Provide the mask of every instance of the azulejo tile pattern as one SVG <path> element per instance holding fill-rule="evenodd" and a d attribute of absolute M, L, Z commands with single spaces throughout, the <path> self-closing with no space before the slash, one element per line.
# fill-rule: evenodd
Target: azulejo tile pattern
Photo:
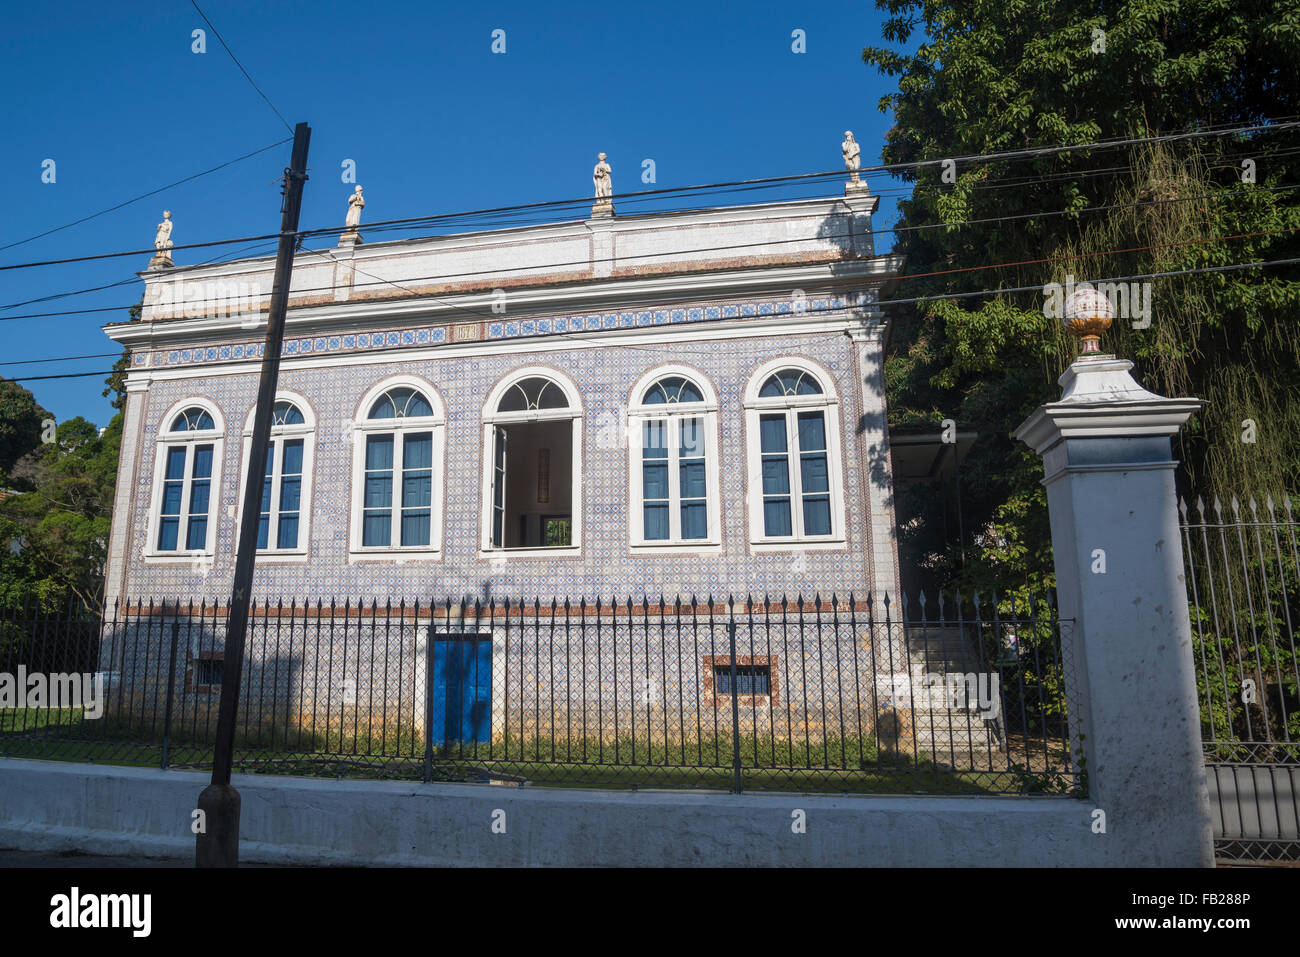
<path fill-rule="evenodd" d="M 254 592 L 260 596 L 388 598 L 580 596 L 673 592 L 713 596 L 868 590 L 872 523 L 860 450 L 882 440 L 870 429 L 858 435 L 863 403 L 853 342 L 845 336 L 809 332 L 789 335 L 567 351 L 561 343 L 539 343 L 535 352 L 281 370 L 280 388 L 310 398 L 317 422 L 309 549 L 305 562 L 258 565 Z M 140 406 L 140 421 L 127 423 L 139 436 L 123 595 L 188 599 L 224 597 L 230 592 L 236 526 L 228 510 L 236 504 L 243 456 L 240 429 L 255 401 L 257 373 L 205 377 L 198 369 L 193 377 L 151 382 Z M 482 473 L 482 416 L 484 399 L 501 377 L 530 364 L 561 370 L 580 386 L 583 401 L 582 548 L 579 557 L 510 558 L 495 565 L 479 556 Z M 757 367 L 780 355 L 807 357 L 828 369 L 839 400 L 847 547 L 841 550 L 749 554 L 743 392 Z M 627 406 L 632 385 L 645 373 L 665 363 L 688 363 L 711 381 L 719 396 L 722 551 L 707 555 L 644 555 L 628 549 L 628 450 L 601 439 Z M 439 391 L 447 411 L 442 554 L 441 559 L 348 563 L 353 432 L 350 423 L 362 394 L 383 379 L 397 374 L 420 375 Z M 160 417 L 175 401 L 204 396 L 218 405 L 227 422 L 226 445 L 211 512 L 219 528 L 211 566 L 145 564 L 143 558 Z M 338 340 L 340 349 L 371 347 L 381 333 L 314 337 L 312 350 Z M 403 333 L 382 333 L 384 344 Z M 218 355 L 218 348 L 185 352 Z"/>
<path fill-rule="evenodd" d="M 495 340 L 554 335 L 743 318 L 790 315 L 804 311 L 813 316 L 834 316 L 852 308 L 870 304 L 875 294 L 863 292 L 808 299 L 797 305 L 791 298 L 748 300 L 725 303 L 675 306 L 613 313 L 588 313 L 517 319 L 485 320 L 484 339 Z M 369 350 L 439 345 L 452 341 L 450 323 L 439 325 L 351 334 L 286 338 L 282 346 L 282 356 L 293 356 L 363 352 Z M 259 341 L 229 345 L 184 349 L 145 350 L 134 354 L 133 364 L 154 366 L 195 365 L 260 358 L 265 350 Z"/>

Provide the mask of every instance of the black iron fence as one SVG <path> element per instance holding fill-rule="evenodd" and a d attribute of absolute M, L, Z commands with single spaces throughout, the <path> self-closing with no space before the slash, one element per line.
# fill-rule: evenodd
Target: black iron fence
<path fill-rule="evenodd" d="M 777 599 L 447 600 L 439 602 L 255 601 L 241 682 L 235 760 L 237 770 L 594 786 L 687 786 L 851 791 L 1066 792 L 1075 786 L 1067 744 L 1058 621 L 1049 595 L 1021 602 L 978 595 L 914 601 L 899 610 L 890 599 L 815 596 Z M 225 608 L 212 602 L 176 602 L 119 600 L 98 616 L 81 609 L 0 608 L 0 674 L 24 675 L 28 695 L 0 707 L 0 754 L 171 767 L 210 768 L 224 664 Z M 33 674 L 46 676 L 46 700 L 33 698 Z"/>
<path fill-rule="evenodd" d="M 1300 860 L 1300 660 L 1296 646 L 1296 629 L 1300 619 L 1300 528 L 1289 495 L 1277 502 L 1272 498 L 1205 502 L 1179 503 L 1208 782 L 1216 805 L 1216 844 L 1221 858 Z"/>

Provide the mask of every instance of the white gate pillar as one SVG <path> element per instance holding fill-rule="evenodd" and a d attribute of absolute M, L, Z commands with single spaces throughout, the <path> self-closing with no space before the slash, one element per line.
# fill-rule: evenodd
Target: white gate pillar
<path fill-rule="evenodd" d="M 1057 584 L 1072 750 L 1086 780 L 1096 841 L 1118 841 L 1117 858 L 1152 866 L 1213 866 L 1213 840 L 1201 742 L 1191 634 L 1175 495 L 1171 438 L 1203 403 L 1196 399 L 1168 399 L 1144 390 L 1129 374 L 1133 363 L 1087 350 L 1058 380 L 1064 388 L 1061 400 L 1042 405 L 1015 433 L 1043 457 Z"/>

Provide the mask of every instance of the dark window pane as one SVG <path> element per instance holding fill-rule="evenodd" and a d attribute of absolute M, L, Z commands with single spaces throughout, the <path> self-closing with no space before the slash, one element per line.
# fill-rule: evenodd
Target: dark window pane
<path fill-rule="evenodd" d="M 801 470 L 802 488 L 804 493 L 814 493 L 825 492 L 829 491 L 827 461 L 825 453 L 801 456 Z"/>
<path fill-rule="evenodd" d="M 764 504 L 764 534 L 772 537 L 788 536 L 792 534 L 791 513 L 790 502 L 788 498 L 781 498 L 777 499 L 765 499 Z"/>
<path fill-rule="evenodd" d="M 765 415 L 760 417 L 761 451 L 765 453 L 774 453 L 787 451 L 785 416 L 781 415 Z"/>
<path fill-rule="evenodd" d="M 386 393 L 378 398 L 372 406 L 369 415 L 369 419 L 391 419 L 396 417 L 396 409 L 392 400 Z"/>
<path fill-rule="evenodd" d="M 706 502 L 684 502 L 681 507 L 682 539 L 703 539 L 707 537 L 708 529 Z"/>
<path fill-rule="evenodd" d="M 403 512 L 401 524 L 401 542 L 403 546 L 428 546 L 430 539 L 430 513 L 427 509 L 417 511 Z"/>
<path fill-rule="evenodd" d="M 162 498 L 161 515 L 178 515 L 180 511 L 182 495 L 183 483 L 179 481 L 170 481 L 165 483 Z"/>
<path fill-rule="evenodd" d="M 402 486 L 402 505 L 403 509 L 416 508 L 429 508 L 431 504 L 431 493 L 432 483 L 431 476 L 427 472 L 413 475 L 409 473 L 404 475 Z"/>
<path fill-rule="evenodd" d="M 809 535 L 827 535 L 831 533 L 831 524 L 829 500 L 826 496 L 805 497 L 803 504 L 804 534 Z"/>
<path fill-rule="evenodd" d="M 805 452 L 826 450 L 824 418 L 822 411 L 798 413 L 798 434 L 800 450 Z"/>
<path fill-rule="evenodd" d="M 421 433 L 406 436 L 404 440 L 403 457 L 403 470 L 428 469 L 432 464 L 432 438 L 431 433 Z"/>
<path fill-rule="evenodd" d="M 644 506 L 644 536 L 647 541 L 664 540 L 669 539 L 669 512 L 667 503 L 657 503 Z"/>
<path fill-rule="evenodd" d="M 198 515 L 206 516 L 208 509 L 210 484 L 208 480 L 193 482 L 191 487 L 189 511 L 191 516 Z"/>
<path fill-rule="evenodd" d="M 366 478 L 363 497 L 363 508 L 370 509 L 390 508 L 392 503 L 392 481 L 390 475 L 383 474 L 379 476 Z"/>
<path fill-rule="evenodd" d="M 774 457 L 764 456 L 762 463 L 762 490 L 765 495 L 780 495 L 790 492 L 788 462 L 784 456 Z"/>
<path fill-rule="evenodd" d="M 297 513 L 280 515 L 279 523 L 277 548 L 297 548 L 299 518 Z"/>
<path fill-rule="evenodd" d="M 696 460 L 681 462 L 679 472 L 680 492 L 681 498 L 702 498 L 706 496 L 706 471 L 704 462 Z"/>
<path fill-rule="evenodd" d="M 302 470 L 304 441 L 300 439 L 283 442 L 283 455 L 282 472 L 286 475 L 301 474 Z"/>
<path fill-rule="evenodd" d="M 182 446 L 167 449 L 165 473 L 165 479 L 182 479 L 184 475 L 184 468 L 186 449 Z"/>
<path fill-rule="evenodd" d="M 200 445 L 195 447 L 192 474 L 193 478 L 210 478 L 212 469 L 213 445 Z"/>
<path fill-rule="evenodd" d="M 301 479 L 293 476 L 286 476 L 281 479 L 280 500 L 279 507 L 281 511 L 290 512 L 300 511 L 301 485 Z"/>
<path fill-rule="evenodd" d="M 393 436 L 387 435 L 385 436 L 371 436 L 367 437 L 365 466 L 367 470 L 374 470 L 391 469 L 393 465 Z"/>
<path fill-rule="evenodd" d="M 179 517 L 162 518 L 160 523 L 158 549 L 162 551 L 176 550 L 179 525 Z"/>
<path fill-rule="evenodd" d="M 731 664 L 714 665 L 715 684 L 719 694 L 771 695 L 771 671 L 768 665 L 735 665 L 734 685 Z"/>
<path fill-rule="evenodd" d="M 189 520 L 187 533 L 186 548 L 190 550 L 203 549 L 206 543 L 207 517 L 193 517 Z"/>
<path fill-rule="evenodd" d="M 666 499 L 669 493 L 668 482 L 668 466 L 666 462 L 648 462 L 643 464 L 643 497 L 647 500 Z"/>
<path fill-rule="evenodd" d="M 375 513 L 366 512 L 363 519 L 363 547 L 389 546 L 391 539 L 391 513 L 386 511 Z"/>

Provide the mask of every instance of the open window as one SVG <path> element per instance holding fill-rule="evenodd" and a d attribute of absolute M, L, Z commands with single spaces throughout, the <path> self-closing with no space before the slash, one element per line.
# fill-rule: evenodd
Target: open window
<path fill-rule="evenodd" d="M 526 369 L 516 373 L 493 390 L 484 413 L 484 435 L 486 455 L 483 550 L 488 551 L 577 548 L 580 543 L 580 478 L 582 413 L 576 387 L 553 371 Z"/>

